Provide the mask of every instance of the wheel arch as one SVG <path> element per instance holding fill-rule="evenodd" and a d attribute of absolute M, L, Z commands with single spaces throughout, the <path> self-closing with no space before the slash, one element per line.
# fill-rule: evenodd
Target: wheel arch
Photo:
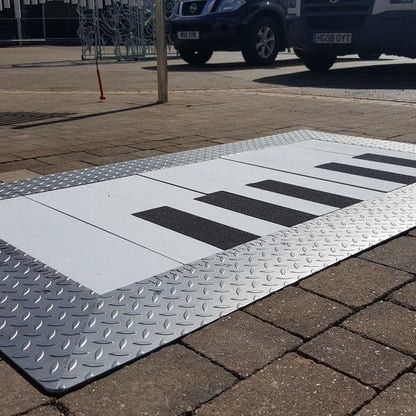
<path fill-rule="evenodd" d="M 272 3 L 268 2 L 261 2 L 254 4 L 250 12 L 246 17 L 244 22 L 247 28 L 249 28 L 254 21 L 260 18 L 270 18 L 276 21 L 279 32 L 279 51 L 283 51 L 287 46 L 287 39 L 284 22 L 285 10 L 280 4 L 276 3 Z M 248 35 L 249 30 L 247 29 L 246 38 Z"/>

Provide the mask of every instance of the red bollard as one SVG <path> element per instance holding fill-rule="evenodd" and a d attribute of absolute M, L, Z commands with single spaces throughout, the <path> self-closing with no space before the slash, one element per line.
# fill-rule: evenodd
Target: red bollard
<path fill-rule="evenodd" d="M 96 59 L 96 69 L 98 80 L 101 96 L 100 95 L 100 100 L 105 100 L 106 97 L 104 96 L 103 91 L 102 83 L 100 73 L 98 66 L 98 62 Z"/>

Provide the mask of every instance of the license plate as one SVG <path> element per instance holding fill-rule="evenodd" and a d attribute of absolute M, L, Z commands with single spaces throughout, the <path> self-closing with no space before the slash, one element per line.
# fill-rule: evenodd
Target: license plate
<path fill-rule="evenodd" d="M 352 41 L 352 33 L 316 33 L 313 35 L 313 39 L 314 43 L 321 44 L 350 44 Z"/>
<path fill-rule="evenodd" d="M 188 40 L 195 39 L 195 40 L 199 39 L 199 31 L 179 31 L 178 34 L 178 39 L 184 40 Z"/>

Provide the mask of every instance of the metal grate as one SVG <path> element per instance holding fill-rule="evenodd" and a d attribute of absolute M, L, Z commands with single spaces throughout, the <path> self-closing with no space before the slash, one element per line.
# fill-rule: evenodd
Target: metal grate
<path fill-rule="evenodd" d="M 11 126 L 25 123 L 56 118 L 62 118 L 75 114 L 73 113 L 52 113 L 30 112 L 0 112 L 0 126 Z"/>

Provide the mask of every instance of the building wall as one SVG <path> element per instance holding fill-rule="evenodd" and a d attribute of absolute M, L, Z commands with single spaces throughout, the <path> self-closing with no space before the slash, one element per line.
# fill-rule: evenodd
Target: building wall
<path fill-rule="evenodd" d="M 22 40 L 27 42 L 44 41 L 47 43 L 64 44 L 79 44 L 80 42 L 77 33 L 79 22 L 76 5 L 55 1 L 49 1 L 44 4 L 34 5 L 21 5 L 21 26 Z M 0 43 L 14 43 L 19 40 L 18 27 L 18 23 L 14 11 L 12 1 L 11 8 L 0 11 Z"/>

